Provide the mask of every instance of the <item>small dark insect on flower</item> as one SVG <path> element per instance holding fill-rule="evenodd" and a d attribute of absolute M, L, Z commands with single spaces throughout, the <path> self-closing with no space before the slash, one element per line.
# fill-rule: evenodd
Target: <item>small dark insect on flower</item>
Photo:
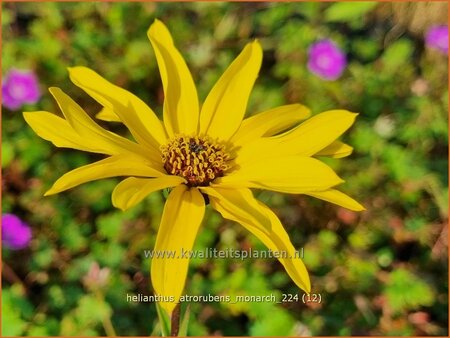
<path fill-rule="evenodd" d="M 204 149 L 203 145 L 195 143 L 195 141 L 190 141 L 189 146 L 189 147 L 192 153 L 193 152 L 197 154 L 201 152 L 200 151 L 204 150 Z"/>

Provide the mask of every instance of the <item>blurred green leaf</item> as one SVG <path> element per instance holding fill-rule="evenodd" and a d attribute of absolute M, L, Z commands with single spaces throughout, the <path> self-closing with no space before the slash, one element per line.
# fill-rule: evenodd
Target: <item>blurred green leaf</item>
<path fill-rule="evenodd" d="M 119 213 L 110 213 L 112 214 L 105 215 L 99 218 L 97 222 L 98 231 L 101 236 L 105 237 L 109 240 L 115 240 L 119 239 L 120 231 L 123 224 L 124 220 L 123 214 Z"/>
<path fill-rule="evenodd" d="M 286 336 L 290 334 L 292 330 L 294 323 L 293 319 L 284 311 L 279 308 L 276 308 L 269 312 L 263 317 L 258 319 L 251 325 L 250 330 L 250 335 L 255 336 Z"/>
<path fill-rule="evenodd" d="M 385 50 L 383 54 L 382 59 L 386 71 L 390 72 L 397 71 L 401 68 L 402 65 L 410 63 L 411 58 L 413 51 L 413 45 L 411 41 L 406 39 L 401 39 L 396 41 Z"/>
<path fill-rule="evenodd" d="M 352 43 L 353 48 L 356 54 L 364 60 L 373 60 L 377 55 L 379 53 L 380 47 L 378 42 L 371 39 L 355 39 Z"/>
<path fill-rule="evenodd" d="M 51 246 L 48 241 L 41 241 L 39 249 L 33 257 L 33 261 L 36 265 L 36 269 L 45 269 L 50 265 L 53 260 L 55 251 L 54 250 Z"/>
<path fill-rule="evenodd" d="M 14 301 L 14 297 L 9 289 L 3 288 L 2 293 L 2 336 L 22 336 L 23 332 L 27 325 L 27 322 L 22 319 L 20 310 L 17 306 Z"/>
<path fill-rule="evenodd" d="M 81 225 L 74 223 L 72 224 L 67 224 L 64 228 L 64 230 L 61 235 L 62 238 L 61 238 L 65 246 L 72 251 L 76 252 L 86 247 L 87 243 L 87 239 L 83 236 L 80 230 Z"/>
<path fill-rule="evenodd" d="M 105 302 L 100 300 L 96 297 L 88 295 L 83 297 L 79 300 L 79 304 L 76 313 L 77 318 L 83 326 L 92 323 L 101 323 L 103 319 L 111 315 L 112 311 L 109 305 Z"/>
<path fill-rule="evenodd" d="M 13 159 L 15 155 L 14 146 L 9 142 L 5 140 L 4 139 L 1 145 L 1 149 L 2 157 L 1 155 L 2 164 L 2 168 L 6 168 L 10 163 Z"/>
<path fill-rule="evenodd" d="M 400 313 L 404 311 L 414 310 L 422 306 L 427 306 L 431 305 L 434 299 L 434 293 L 430 286 L 418 277 L 405 269 L 400 268 L 391 272 L 388 282 L 384 289 L 386 295 L 389 302 L 390 306 L 395 313 Z"/>
<path fill-rule="evenodd" d="M 345 22 L 357 19 L 367 13 L 379 4 L 376 2 L 359 2 L 350 1 L 346 2 L 340 2 L 330 5 L 325 12 L 325 20 L 329 22 Z"/>

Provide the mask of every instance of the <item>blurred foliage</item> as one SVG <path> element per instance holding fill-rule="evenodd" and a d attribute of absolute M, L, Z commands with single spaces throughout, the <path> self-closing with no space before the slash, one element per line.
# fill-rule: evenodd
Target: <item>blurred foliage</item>
<path fill-rule="evenodd" d="M 356 148 L 351 158 L 327 161 L 347 180 L 342 189 L 366 205 L 367 211 L 360 215 L 308 197 L 262 192 L 256 194 L 279 215 L 297 248 L 304 248 L 304 260 L 310 272 L 314 292 L 322 294 L 322 304 L 256 302 L 238 303 L 192 303 L 188 335 L 448 335 L 447 227 L 448 215 L 448 118 L 447 57 L 424 47 L 423 34 L 430 25 L 448 21 L 441 2 L 427 5 L 434 22 L 411 23 L 406 13 L 415 13 L 413 2 L 409 11 L 389 3 L 327 3 L 309 2 L 287 3 L 127 3 L 109 2 L 51 3 L 2 3 L 2 74 L 14 67 L 36 70 L 43 89 L 57 85 L 70 94 L 93 116 L 101 108 L 69 82 L 66 66 L 88 65 L 111 81 L 135 93 L 161 113 L 162 89 L 155 58 L 145 33 L 155 17 L 165 21 L 192 70 L 201 100 L 246 42 L 258 37 L 264 49 L 263 66 L 249 104 L 248 115 L 282 104 L 301 102 L 316 112 L 341 107 L 360 113 L 356 123 L 344 139 Z M 155 305 L 129 302 L 126 295 L 151 294 L 148 260 L 143 257 L 143 249 L 152 249 L 165 197 L 156 192 L 135 208 L 123 213 L 112 208 L 109 196 L 118 179 L 93 182 L 52 197 L 42 196 L 57 178 L 69 170 L 100 158 L 96 155 L 58 149 L 36 136 L 24 121 L 20 112 L 3 109 L 2 123 L 3 212 L 14 212 L 31 224 L 34 236 L 30 249 L 14 252 L 3 249 L 2 335 L 84 335 L 106 335 L 109 321 L 120 336 L 159 334 Z M 300 292 L 275 259 L 215 260 L 192 259 L 186 293 L 190 295 L 269 295 L 296 294 Z M 223 220 L 209 208 L 195 248 L 263 249 L 263 245 L 237 225 Z M 331 38 L 346 52 L 350 64 L 340 80 L 328 83 L 309 73 L 306 67 L 308 45 L 321 38 Z M 107 287 L 94 294 L 81 282 L 93 262 L 112 271 Z M 39 103 L 23 110 L 46 110 L 60 114 L 55 103 L 46 92 Z M 105 128 L 124 134 L 122 126 L 112 123 Z"/>

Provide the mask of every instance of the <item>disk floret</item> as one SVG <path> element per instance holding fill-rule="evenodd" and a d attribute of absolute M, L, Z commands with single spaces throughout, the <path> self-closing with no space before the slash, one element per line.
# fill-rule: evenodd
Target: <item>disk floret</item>
<path fill-rule="evenodd" d="M 213 141 L 207 136 L 190 136 L 178 135 L 172 139 L 169 143 L 161 147 L 162 155 L 162 159 L 164 167 L 168 174 L 180 176 L 186 179 L 189 186 L 206 186 L 217 177 L 221 177 L 229 168 L 229 162 L 230 157 L 226 151 L 225 146 L 219 142 Z"/>

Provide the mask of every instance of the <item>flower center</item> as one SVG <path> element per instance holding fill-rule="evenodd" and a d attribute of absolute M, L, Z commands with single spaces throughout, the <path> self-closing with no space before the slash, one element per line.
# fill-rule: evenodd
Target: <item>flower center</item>
<path fill-rule="evenodd" d="M 224 175 L 224 172 L 230 168 L 229 162 L 230 156 L 225 150 L 225 146 L 219 142 L 215 142 L 206 136 L 190 136 L 178 135 L 167 144 L 161 147 L 163 161 L 165 170 L 170 174 L 180 176 L 187 180 L 189 186 L 206 186 L 216 178 Z"/>
<path fill-rule="evenodd" d="M 332 62 L 332 60 L 329 56 L 325 55 L 322 55 L 318 57 L 317 62 L 318 66 L 325 69 L 330 67 Z"/>
<path fill-rule="evenodd" d="M 10 86 L 9 91 L 10 95 L 14 98 L 18 100 L 23 99 L 26 95 L 26 87 L 22 84 L 14 84 Z"/>

